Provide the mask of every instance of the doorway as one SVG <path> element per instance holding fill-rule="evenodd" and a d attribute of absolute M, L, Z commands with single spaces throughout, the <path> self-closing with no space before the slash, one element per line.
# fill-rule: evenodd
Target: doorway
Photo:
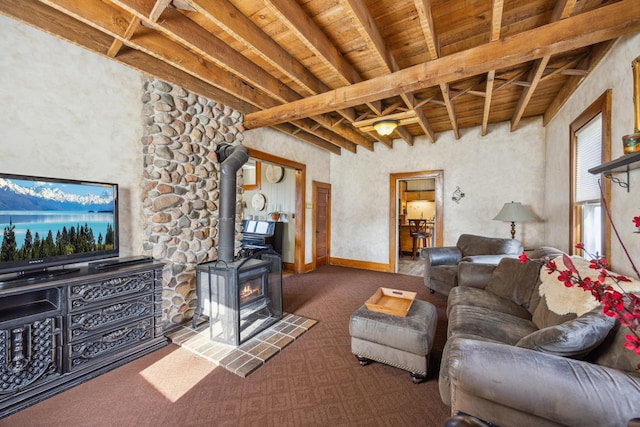
<path fill-rule="evenodd" d="M 443 204 L 443 180 L 444 172 L 440 170 L 432 170 L 424 171 L 390 174 L 390 192 L 389 271 L 397 273 L 401 272 L 414 275 L 419 275 L 423 266 L 423 260 L 418 256 L 413 259 L 413 254 L 406 254 L 408 245 L 412 246 L 410 238 L 408 221 L 414 217 L 429 220 L 431 234 L 427 241 L 427 246 L 441 246 L 443 241 L 443 225 L 444 221 Z"/>
<path fill-rule="evenodd" d="M 330 236 L 331 188 L 330 184 L 313 181 L 313 226 L 314 231 L 313 236 L 313 269 L 329 264 L 330 252 Z"/>

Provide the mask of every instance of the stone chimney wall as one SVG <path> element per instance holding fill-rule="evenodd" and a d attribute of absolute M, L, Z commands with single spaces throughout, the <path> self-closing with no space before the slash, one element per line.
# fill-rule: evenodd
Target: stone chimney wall
<path fill-rule="evenodd" d="M 220 166 L 215 160 L 215 150 L 219 143 L 240 144 L 243 139 L 242 114 L 228 107 L 189 92 L 178 86 L 151 78 L 145 82 L 143 100 L 146 123 L 142 141 L 144 156 L 144 251 L 156 260 L 164 262 L 163 281 L 163 329 L 183 323 L 192 318 L 196 305 L 196 288 L 195 265 L 217 259 L 218 186 Z M 237 203 L 241 201 L 242 178 L 239 178 Z"/>

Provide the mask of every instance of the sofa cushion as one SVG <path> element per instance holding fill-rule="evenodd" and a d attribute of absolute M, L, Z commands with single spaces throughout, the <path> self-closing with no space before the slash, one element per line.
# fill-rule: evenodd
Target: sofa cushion
<path fill-rule="evenodd" d="M 546 301 L 546 297 L 542 296 L 533 314 L 532 321 L 540 330 L 552 326 L 554 326 L 574 319 L 578 316 L 574 313 L 571 313 L 560 315 L 549 309 Z"/>
<path fill-rule="evenodd" d="M 515 239 L 489 237 L 466 234 L 461 234 L 456 244 L 463 256 L 486 255 L 511 254 L 518 255 L 522 248 L 520 242 Z"/>
<path fill-rule="evenodd" d="M 501 297 L 506 298 L 521 306 L 528 307 L 534 290 L 539 277 L 539 273 L 541 265 L 535 262 L 531 262 L 521 263 L 518 259 L 508 258 L 503 258 L 494 271 L 487 285 L 486 289 Z"/>
<path fill-rule="evenodd" d="M 430 269 L 431 280 L 436 280 L 448 284 L 452 286 L 457 286 L 457 276 L 458 264 L 454 265 L 443 265 L 435 266 Z"/>
<path fill-rule="evenodd" d="M 529 334 L 517 342 L 516 346 L 530 349 L 559 356 L 581 358 L 603 342 L 615 324 L 615 319 L 602 314 L 600 308 L 596 308 L 575 319 L 557 325 L 544 328 Z"/>
<path fill-rule="evenodd" d="M 534 332 L 538 329 L 530 320 L 524 319 L 511 315 L 494 311 L 483 307 L 478 307 L 457 305 L 451 309 L 448 323 L 447 338 L 460 334 L 470 335 L 507 344 L 514 345 L 522 338 Z"/>
<path fill-rule="evenodd" d="M 459 286 L 451 290 L 448 297 L 447 306 L 447 316 L 453 307 L 459 305 L 482 307 L 493 311 L 500 312 L 529 320 L 531 319 L 531 314 L 523 307 L 506 298 L 501 297 L 493 293 L 483 289 Z"/>

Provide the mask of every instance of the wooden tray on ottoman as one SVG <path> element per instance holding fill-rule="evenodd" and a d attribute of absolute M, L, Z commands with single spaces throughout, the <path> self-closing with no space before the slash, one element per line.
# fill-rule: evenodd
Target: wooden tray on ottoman
<path fill-rule="evenodd" d="M 380 287 L 370 298 L 365 301 L 365 305 L 369 310 L 402 317 L 406 317 L 407 314 L 417 294 L 416 292 L 405 291 L 388 288 Z"/>

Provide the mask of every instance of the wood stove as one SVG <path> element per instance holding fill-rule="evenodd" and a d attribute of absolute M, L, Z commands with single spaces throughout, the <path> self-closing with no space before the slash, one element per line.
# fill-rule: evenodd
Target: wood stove
<path fill-rule="evenodd" d="M 273 324 L 282 318 L 282 286 L 281 257 L 275 252 L 270 250 L 257 253 L 253 257 L 240 259 L 232 262 L 216 261 L 199 265 L 196 269 L 198 305 L 192 322 L 195 329 L 201 315 L 208 316 L 211 340 L 237 346 Z"/>

